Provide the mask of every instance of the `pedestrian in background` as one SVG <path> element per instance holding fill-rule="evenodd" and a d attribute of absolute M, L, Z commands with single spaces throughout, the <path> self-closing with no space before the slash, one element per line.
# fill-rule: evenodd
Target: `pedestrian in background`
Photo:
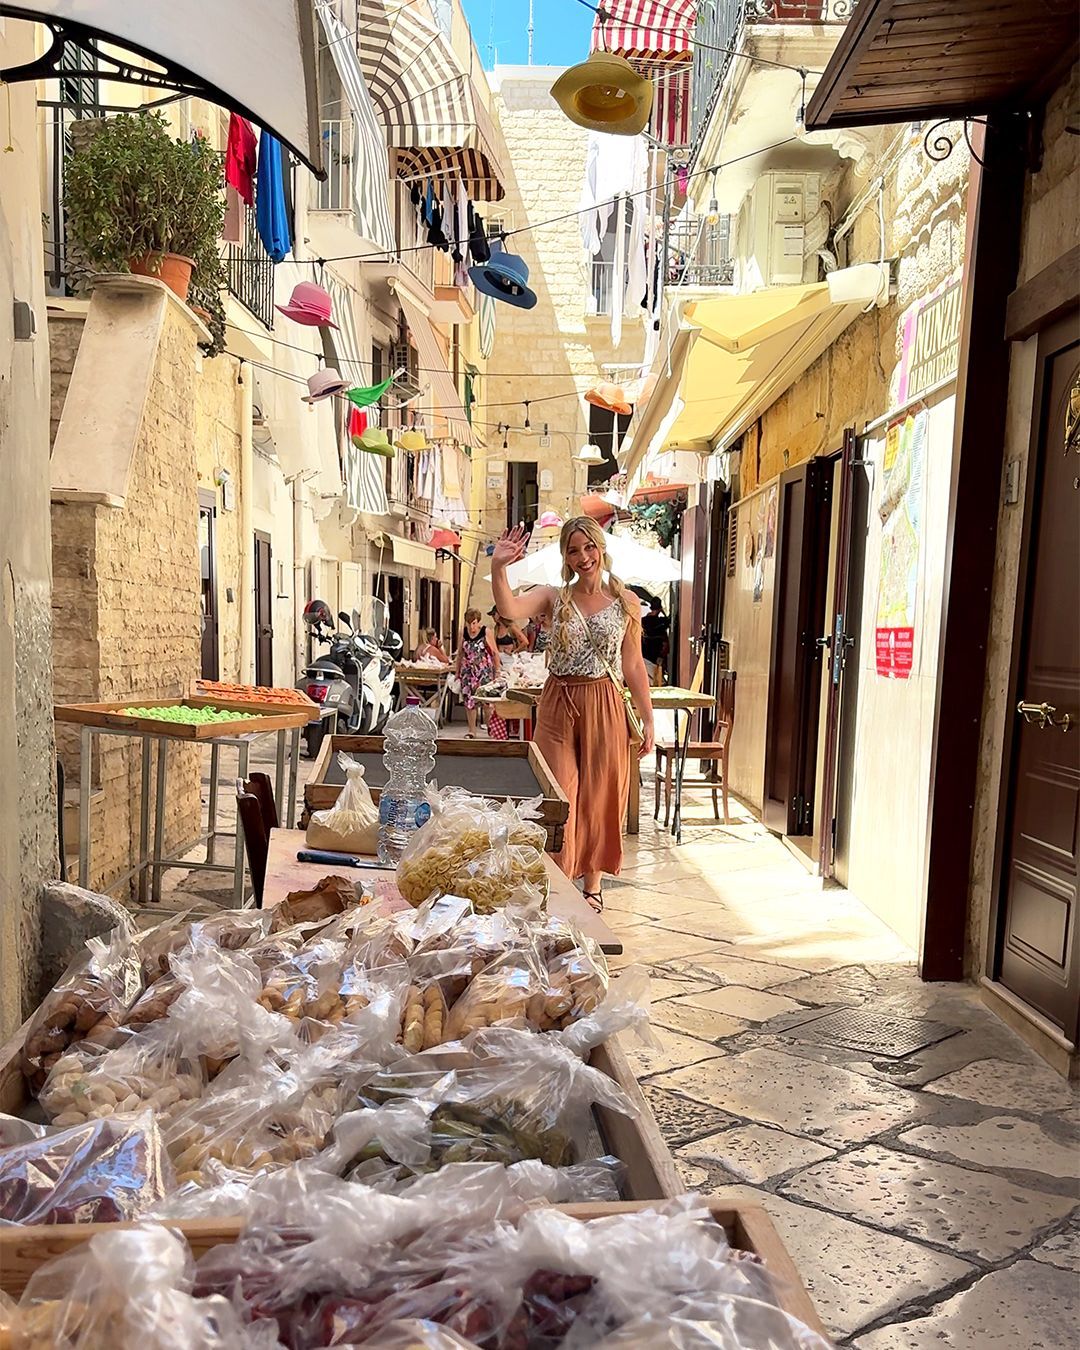
<path fill-rule="evenodd" d="M 641 624 L 642 633 L 641 642 L 643 658 L 651 685 L 663 685 L 669 648 L 670 619 L 664 614 L 661 601 L 654 596 L 649 602 L 649 612 L 642 617 Z"/>
<path fill-rule="evenodd" d="M 467 610 L 465 617 L 465 629 L 455 662 L 455 672 L 460 688 L 460 696 L 465 706 L 468 726 L 467 739 L 475 738 L 477 730 L 477 690 L 492 680 L 500 668 L 500 656 L 490 632 L 484 624 L 482 612 L 476 608 Z"/>

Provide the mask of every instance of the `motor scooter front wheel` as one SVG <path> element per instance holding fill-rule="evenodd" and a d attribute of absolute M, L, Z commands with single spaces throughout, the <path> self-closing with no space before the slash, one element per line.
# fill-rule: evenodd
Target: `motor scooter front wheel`
<path fill-rule="evenodd" d="M 321 718 L 318 723 L 309 723 L 304 732 L 306 758 L 313 759 L 317 757 L 326 733 L 325 721 Z"/>

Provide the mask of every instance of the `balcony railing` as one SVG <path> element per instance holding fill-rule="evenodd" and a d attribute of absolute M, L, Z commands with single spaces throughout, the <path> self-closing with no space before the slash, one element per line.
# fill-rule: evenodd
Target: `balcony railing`
<path fill-rule="evenodd" d="M 691 288 L 731 286 L 734 279 L 734 263 L 730 248 L 733 219 L 729 216 L 722 216 L 712 225 L 707 218 L 677 220 L 669 229 L 667 260 L 667 284 L 675 286 L 685 286 Z"/>
<path fill-rule="evenodd" d="M 226 244 L 224 258 L 229 292 L 269 329 L 274 325 L 274 266 L 258 234 L 254 211 L 244 205 L 241 242 Z"/>
<path fill-rule="evenodd" d="M 352 186 L 351 122 L 343 119 L 324 119 L 321 124 L 321 137 L 328 177 L 318 185 L 318 192 L 314 207 L 321 211 L 346 212 L 352 210 L 353 197 Z"/>
<path fill-rule="evenodd" d="M 795 24 L 847 24 L 858 0 L 713 0 L 709 5 L 699 5 L 695 41 L 691 94 L 691 141 L 696 146 L 736 51 L 741 48 L 741 34 L 745 25 Z"/>

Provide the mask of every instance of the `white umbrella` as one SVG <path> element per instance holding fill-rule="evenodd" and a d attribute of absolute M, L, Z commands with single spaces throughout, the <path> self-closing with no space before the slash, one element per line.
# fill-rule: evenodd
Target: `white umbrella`
<path fill-rule="evenodd" d="M 678 581 L 681 576 L 680 564 L 665 553 L 647 547 L 624 535 L 616 536 L 605 532 L 604 537 L 615 574 L 621 581 L 644 585 Z M 534 585 L 547 585 L 558 586 L 562 584 L 562 561 L 558 543 L 554 543 L 525 556 L 507 569 L 507 580 L 513 589 Z"/>

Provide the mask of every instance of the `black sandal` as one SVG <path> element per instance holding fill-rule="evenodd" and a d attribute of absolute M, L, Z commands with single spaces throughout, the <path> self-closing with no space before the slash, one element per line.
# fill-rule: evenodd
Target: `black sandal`
<path fill-rule="evenodd" d="M 604 902 L 602 892 L 583 891 L 583 896 L 594 913 L 599 914 L 604 911 Z"/>

